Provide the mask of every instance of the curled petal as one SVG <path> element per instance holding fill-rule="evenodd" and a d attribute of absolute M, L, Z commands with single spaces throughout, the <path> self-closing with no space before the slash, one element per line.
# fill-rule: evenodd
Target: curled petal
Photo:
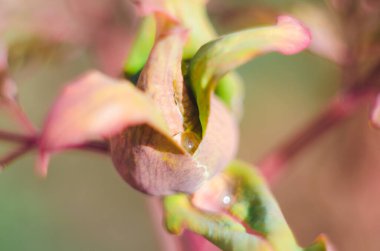
<path fill-rule="evenodd" d="M 187 36 L 187 31 L 175 26 L 169 25 L 159 31 L 154 45 L 147 62 L 140 74 L 137 85 L 153 102 L 160 111 L 169 127 L 168 134 L 163 134 L 146 126 L 138 126 L 127 130 L 111 139 L 111 154 L 114 164 L 122 177 L 135 188 L 146 193 L 156 195 L 164 195 L 179 192 L 192 193 L 205 181 L 220 171 L 233 157 L 236 152 L 238 132 L 235 120 L 231 114 L 217 98 L 212 99 L 210 118 L 210 129 L 201 135 L 197 107 L 191 98 L 183 78 L 181 70 L 182 52 Z"/>
<path fill-rule="evenodd" d="M 210 95 L 219 79 L 229 71 L 237 67 L 258 55 L 269 52 L 276 51 L 288 55 L 296 53 L 306 48 L 309 44 L 311 39 L 309 31 L 297 20 L 288 16 L 279 16 L 277 25 L 259 28 L 250 29 L 223 36 L 202 46 L 190 62 L 190 75 L 191 85 L 195 93 L 199 110 L 203 132 L 207 125 L 207 121 L 209 110 L 209 105 Z"/>
<path fill-rule="evenodd" d="M 184 147 L 175 142 L 169 140 L 168 136 L 157 132 L 148 127 L 134 127 L 129 129 L 121 135 L 113 137 L 110 142 L 112 159 L 119 173 L 127 182 L 138 190 L 148 194 L 157 195 L 166 195 L 179 192 L 192 193 L 197 189 L 206 181 L 224 168 L 236 153 L 238 134 L 237 125 L 235 120 L 231 114 L 219 100 L 212 98 L 209 126 L 203 138 L 195 152 L 191 155 Z M 193 141 L 192 133 L 184 133 L 183 137 L 189 148 L 193 147 Z"/>
<path fill-rule="evenodd" d="M 40 143 L 40 148 L 41 156 L 46 159 L 43 155 L 50 152 L 57 151 L 73 146 L 81 145 L 87 141 L 102 138 L 106 138 L 114 135 L 120 132 L 128 126 L 147 123 L 157 130 L 166 132 L 166 125 L 159 112 L 154 107 L 153 103 L 147 98 L 129 82 L 122 80 L 115 80 L 104 75 L 98 72 L 93 71 L 86 74 L 64 88 L 54 104 L 43 127 Z M 39 171 L 46 174 L 46 166 Z"/>

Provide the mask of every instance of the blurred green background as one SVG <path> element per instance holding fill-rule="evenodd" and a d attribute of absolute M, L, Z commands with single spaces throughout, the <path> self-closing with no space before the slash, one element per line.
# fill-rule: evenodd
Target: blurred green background
<path fill-rule="evenodd" d="M 160 250 L 159 240 L 144 196 L 130 188 L 117 174 L 108 157 L 84 152 L 67 152 L 56 155 L 52 160 L 47 179 L 42 179 L 33 174 L 35 153 L 30 154 L 7 167 L 0 175 L 0 250 L 36 250 L 40 251 L 61 250 L 81 251 L 86 250 Z M 239 157 L 254 164 L 266 153 L 301 128 L 323 108 L 334 95 L 339 87 L 339 68 L 329 61 L 306 51 L 294 56 L 286 56 L 271 54 L 257 59 L 238 69 L 246 84 L 245 114 L 241 123 L 241 139 Z M 343 238 L 343 231 L 349 224 L 339 217 L 339 211 L 346 207 L 337 207 L 339 196 L 332 198 L 327 195 L 329 184 L 335 184 L 335 180 L 328 179 L 322 169 L 311 169 L 316 166 L 307 164 L 316 159 L 326 158 L 317 148 L 310 158 L 305 157 L 297 164 L 274 187 L 274 191 L 289 221 L 301 243 L 308 244 L 321 232 L 328 233 L 342 250 L 379 250 L 377 244 L 361 249 L 366 241 L 352 232 L 346 232 L 348 240 Z M 62 62 L 53 57 L 49 62 L 16 65 L 12 71 L 14 78 L 19 85 L 21 103 L 36 125 L 40 126 L 49 108 L 60 88 L 67 82 L 85 70 L 98 66 L 94 62 L 94 55 L 83 46 L 77 48 L 71 45 L 63 51 L 75 51 Z M 283 12 L 291 10 L 294 5 L 304 1 L 291 0 L 253 1 L 220 1 L 215 0 L 211 2 L 210 13 L 218 13 L 220 6 L 229 7 L 262 4 L 269 7 L 273 6 Z M 10 16 L 17 11 L 16 1 L 0 0 L 0 10 L 5 11 Z M 9 128 L 13 126 L 5 120 L 5 114 L 1 113 L 0 128 Z M 212 17 L 221 33 L 230 31 L 218 22 L 218 17 Z M 0 142 L 0 153 L 10 149 L 10 145 Z M 251 16 L 246 15 L 247 23 L 255 23 Z M 357 211 L 352 211 L 344 217 L 353 217 Z M 314 0 L 309 2 L 323 5 L 323 1 Z M 43 1 L 32 0 L 38 2 L 42 7 Z M 23 5 L 25 1 L 20 0 L 18 4 Z M 28 22 L 26 17 L 21 21 Z"/>

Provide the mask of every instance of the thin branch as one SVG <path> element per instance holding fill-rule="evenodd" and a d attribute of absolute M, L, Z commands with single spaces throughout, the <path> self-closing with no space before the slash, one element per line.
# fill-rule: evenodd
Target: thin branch
<path fill-rule="evenodd" d="M 31 136 L 23 135 L 15 133 L 9 132 L 4 131 L 0 130 L 0 140 L 17 143 L 26 143 L 31 141 L 35 141 L 35 137 Z"/>
<path fill-rule="evenodd" d="M 28 152 L 33 149 L 34 145 L 33 141 L 20 146 L 10 153 L 5 156 L 4 158 L 0 159 L 0 169 L 3 169 L 9 164 L 13 161 L 20 157 Z"/>
<path fill-rule="evenodd" d="M 24 110 L 20 107 L 18 103 L 14 102 L 9 102 L 7 106 L 6 107 L 10 115 L 17 121 L 19 125 L 23 127 L 27 134 L 35 134 L 37 131 L 35 127 L 29 119 L 27 115 L 25 114 Z"/>
<path fill-rule="evenodd" d="M 289 161 L 314 142 L 330 129 L 336 126 L 350 116 L 372 96 L 379 91 L 379 87 L 377 83 L 380 78 L 380 62 L 367 77 L 367 78 L 354 84 L 347 90 L 343 92 L 320 114 L 307 126 L 302 130 L 294 135 L 288 140 L 266 156 L 259 162 L 262 172 L 269 182 L 273 182 L 283 171 Z"/>

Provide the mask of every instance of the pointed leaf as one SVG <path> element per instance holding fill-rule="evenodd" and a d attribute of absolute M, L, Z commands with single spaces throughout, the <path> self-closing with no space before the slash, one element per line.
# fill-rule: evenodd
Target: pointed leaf
<path fill-rule="evenodd" d="M 176 135 L 184 131 L 185 116 L 189 117 L 193 115 L 191 110 L 197 109 L 190 99 L 187 88 L 185 86 L 181 70 L 181 63 L 183 46 L 187 38 L 186 31 L 176 27 L 172 29 L 168 27 L 160 32 L 148 60 L 143 69 L 138 80 L 137 87 L 142 90 L 145 94 L 151 98 L 158 109 L 160 109 L 169 127 L 170 135 Z M 187 108 L 185 112 L 185 107 Z"/>
<path fill-rule="evenodd" d="M 218 80 L 229 71 L 241 65 L 254 57 L 267 52 L 276 51 L 288 55 L 296 53 L 307 47 L 310 41 L 310 35 L 306 28 L 296 20 L 288 16 L 279 17 L 277 25 L 266 27 L 250 29 L 223 36 L 202 46 L 191 61 L 189 74 L 193 90 L 195 94 L 199 110 L 203 132 L 207 126 L 207 120 L 209 112 L 209 105 L 210 95 L 213 91 Z"/>
<path fill-rule="evenodd" d="M 87 141 L 102 138 L 107 138 L 120 132 L 128 126 L 139 124 L 148 124 L 157 130 L 165 132 L 167 130 L 165 122 L 158 111 L 154 107 L 152 101 L 145 97 L 143 93 L 135 88 L 131 83 L 123 80 L 115 80 L 104 75 L 98 72 L 92 71 L 84 75 L 72 83 L 65 87 L 53 106 L 44 125 L 40 143 L 40 150 L 42 154 L 60 150 L 85 143 Z M 43 174 L 47 170 L 41 170 Z"/>

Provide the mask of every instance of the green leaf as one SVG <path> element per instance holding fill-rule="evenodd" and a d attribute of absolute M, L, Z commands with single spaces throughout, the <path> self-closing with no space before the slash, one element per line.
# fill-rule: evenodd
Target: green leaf
<path fill-rule="evenodd" d="M 236 118 L 240 119 L 242 115 L 243 111 L 244 91 L 244 85 L 242 80 L 239 75 L 234 72 L 231 72 L 220 79 L 215 89 L 215 93 L 233 113 Z"/>
<path fill-rule="evenodd" d="M 168 3 L 178 19 L 179 19 L 182 26 L 189 30 L 189 37 L 188 41 L 185 46 L 184 51 L 183 58 L 188 59 L 192 58 L 199 48 L 204 44 L 215 38 L 217 35 L 208 17 L 206 7 L 206 2 L 208 1 L 202 0 L 167 0 Z"/>
<path fill-rule="evenodd" d="M 242 162 L 234 161 L 226 170 L 226 175 L 232 179 L 234 183 L 239 185 L 235 189 L 235 203 L 231 206 L 230 211 L 235 217 L 244 222 L 250 227 L 264 236 L 266 239 L 272 246 L 274 251 L 280 251 L 284 250 L 291 251 L 303 250 L 298 245 L 276 201 L 267 186 L 267 185 L 257 170 Z"/>
<path fill-rule="evenodd" d="M 164 199 L 165 219 L 166 226 L 170 233 L 180 234 L 184 228 L 203 236 L 224 250 L 240 250 L 261 251 L 265 250 L 278 251 L 333 251 L 326 238 L 322 234 L 311 247 L 303 248 L 299 246 L 276 201 L 258 170 L 247 164 L 239 161 L 233 161 L 226 169 L 222 176 L 212 180 L 193 195 L 192 200 L 198 207 L 197 209 L 190 201 L 190 197 L 182 194 L 169 196 Z M 225 204 L 225 196 L 229 197 L 230 205 Z M 248 232 L 243 226 L 243 223 L 252 231 Z M 206 207 L 208 211 L 198 209 Z"/>
<path fill-rule="evenodd" d="M 287 16 L 279 17 L 277 25 L 246 30 L 226 35 L 221 37 L 202 46 L 190 62 L 189 74 L 191 85 L 196 97 L 203 131 L 206 129 L 209 112 L 209 105 L 211 94 L 214 90 L 218 81 L 227 73 L 251 59 L 264 53 L 276 51 L 288 55 L 296 53 L 307 47 L 310 41 L 310 36 L 308 31 L 296 20 Z"/>
<path fill-rule="evenodd" d="M 138 33 L 132 46 L 124 67 L 124 71 L 127 75 L 131 76 L 137 74 L 143 67 L 148 59 L 149 55 L 154 43 L 156 31 L 155 21 L 153 16 L 147 16 L 142 20 L 139 28 Z"/>
<path fill-rule="evenodd" d="M 222 214 L 220 215 L 199 210 L 192 206 L 187 195 L 179 194 L 175 195 L 164 197 L 165 219 L 166 226 L 169 232 L 176 234 L 180 234 L 185 228 L 203 236 L 210 241 L 225 251 L 235 251 L 258 250 L 262 251 L 271 250 L 268 244 L 261 238 L 257 236 L 251 235 L 245 232 L 245 228 L 239 223 L 235 221 L 230 217 Z"/>

